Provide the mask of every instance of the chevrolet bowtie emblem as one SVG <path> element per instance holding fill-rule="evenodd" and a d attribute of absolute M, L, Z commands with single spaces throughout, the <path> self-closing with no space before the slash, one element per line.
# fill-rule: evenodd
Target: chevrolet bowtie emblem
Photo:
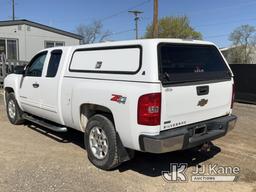
<path fill-rule="evenodd" d="M 204 106 L 208 103 L 208 99 L 202 99 L 198 102 L 197 106 L 203 107 Z"/>

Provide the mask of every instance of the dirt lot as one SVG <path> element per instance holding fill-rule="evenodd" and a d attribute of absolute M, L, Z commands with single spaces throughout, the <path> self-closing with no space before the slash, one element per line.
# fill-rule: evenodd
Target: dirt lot
<path fill-rule="evenodd" d="M 201 152 L 194 150 L 170 153 L 162 155 L 154 155 L 137 153 L 135 159 L 122 165 L 118 169 L 108 172 L 102 171 L 94 167 L 86 158 L 86 151 L 83 147 L 83 136 L 80 132 L 73 131 L 63 134 L 56 134 L 32 125 L 18 126 L 13 126 L 7 121 L 3 104 L 3 98 L 0 93 L 0 127 L 1 131 L 0 138 L 0 192 L 6 192 L 13 191 L 36 192 L 47 191 L 45 192 L 57 191 L 66 192 L 75 191 L 166 191 L 250 191 L 256 192 L 256 106 L 239 104 L 235 105 L 234 113 L 240 118 L 235 130 L 226 136 L 214 142 L 214 146 L 210 152 Z M 194 182 L 188 181 L 188 183 L 167 183 L 162 179 L 161 172 L 170 170 L 169 163 L 188 163 L 189 166 L 188 173 L 189 178 L 193 169 L 199 164 L 203 165 L 216 164 L 226 166 L 240 166 L 240 171 L 238 182 L 224 182 L 212 183 Z"/>

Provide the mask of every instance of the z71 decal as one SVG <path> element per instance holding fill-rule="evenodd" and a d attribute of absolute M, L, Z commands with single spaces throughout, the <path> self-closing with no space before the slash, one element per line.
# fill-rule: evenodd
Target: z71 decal
<path fill-rule="evenodd" d="M 111 102 L 112 101 L 122 104 L 125 104 L 127 99 L 127 97 L 122 97 L 124 96 L 112 94 Z"/>

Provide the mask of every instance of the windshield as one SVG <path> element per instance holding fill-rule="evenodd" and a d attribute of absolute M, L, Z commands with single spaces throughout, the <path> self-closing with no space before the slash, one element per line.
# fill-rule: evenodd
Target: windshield
<path fill-rule="evenodd" d="M 211 45 L 203 45 L 181 44 L 168 44 L 164 43 L 159 45 L 158 52 L 159 61 L 160 79 L 164 84 L 173 83 L 182 83 L 187 82 L 215 80 L 224 79 L 231 79 L 231 74 L 226 64 L 218 50 L 215 46 Z"/>

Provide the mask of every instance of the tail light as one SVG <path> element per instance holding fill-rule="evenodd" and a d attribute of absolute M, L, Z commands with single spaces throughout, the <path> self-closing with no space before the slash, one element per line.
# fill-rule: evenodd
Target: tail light
<path fill-rule="evenodd" d="M 231 105 L 231 109 L 233 109 L 233 107 L 235 99 L 235 84 L 233 84 L 232 91 L 232 98 Z"/>
<path fill-rule="evenodd" d="M 137 118 L 138 124 L 143 125 L 153 126 L 160 125 L 161 109 L 161 93 L 154 93 L 150 94 L 143 95 L 139 98 L 138 105 L 138 116 Z"/>

